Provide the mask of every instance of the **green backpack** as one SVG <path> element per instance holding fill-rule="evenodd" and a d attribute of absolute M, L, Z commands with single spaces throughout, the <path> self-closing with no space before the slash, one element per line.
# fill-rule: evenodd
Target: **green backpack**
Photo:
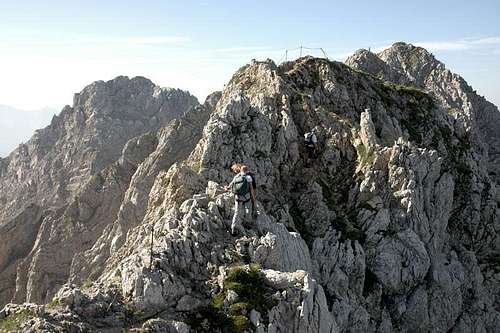
<path fill-rule="evenodd" d="M 247 176 L 245 175 L 239 175 L 235 177 L 235 178 L 232 185 L 232 192 L 236 195 L 240 196 L 244 196 L 250 192 L 249 181 L 248 183 Z"/>

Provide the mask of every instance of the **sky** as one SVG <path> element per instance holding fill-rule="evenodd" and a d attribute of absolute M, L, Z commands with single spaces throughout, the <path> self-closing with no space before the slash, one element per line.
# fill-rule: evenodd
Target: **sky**
<path fill-rule="evenodd" d="M 14 1 L 0 0 L 0 104 L 31 110 L 46 107 L 59 109 L 72 102 L 73 95 L 95 80 L 108 80 L 120 75 L 147 77 L 160 86 L 186 89 L 203 101 L 206 95 L 216 90 L 221 90 L 234 72 L 252 59 L 270 58 L 278 62 L 283 58 L 285 49 L 292 49 L 300 45 L 323 48 L 331 59 L 342 60 L 359 48 L 382 49 L 397 41 L 405 41 L 426 47 L 451 70 L 460 74 L 482 95 L 496 104 L 500 103 L 500 1 L 363 1 L 233 1 L 144 1 L 87 0 L 83 1 L 35 0 Z M 289 57 L 297 57 L 298 53 L 291 52 Z M 317 51 L 312 51 L 311 55 L 322 55 Z"/>

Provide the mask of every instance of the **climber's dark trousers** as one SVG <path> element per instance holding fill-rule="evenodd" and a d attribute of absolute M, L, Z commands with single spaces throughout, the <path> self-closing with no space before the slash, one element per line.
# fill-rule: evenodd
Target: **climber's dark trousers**
<path fill-rule="evenodd" d="M 316 158 L 316 154 L 315 149 L 314 147 L 309 147 L 309 146 L 307 147 L 308 159 L 314 159 Z"/>

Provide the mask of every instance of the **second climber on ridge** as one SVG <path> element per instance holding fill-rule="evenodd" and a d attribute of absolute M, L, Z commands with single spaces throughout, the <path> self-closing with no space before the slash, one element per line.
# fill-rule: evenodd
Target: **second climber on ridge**
<path fill-rule="evenodd" d="M 314 128 L 308 132 L 304 134 L 304 141 L 305 147 L 307 151 L 306 160 L 306 165 L 309 165 L 311 160 L 316 159 L 317 147 L 318 143 L 317 134 L 316 136 L 317 131 L 316 128 Z"/>
<path fill-rule="evenodd" d="M 231 168 L 231 170 L 235 175 L 233 179 L 227 188 L 230 188 L 234 195 L 235 199 L 235 209 L 231 226 L 231 233 L 233 236 L 237 232 L 244 232 L 243 223 L 249 219 L 252 214 L 252 209 L 255 204 L 256 197 L 255 196 L 255 190 L 253 184 L 253 177 L 248 174 L 248 167 L 244 165 L 234 164 Z"/>

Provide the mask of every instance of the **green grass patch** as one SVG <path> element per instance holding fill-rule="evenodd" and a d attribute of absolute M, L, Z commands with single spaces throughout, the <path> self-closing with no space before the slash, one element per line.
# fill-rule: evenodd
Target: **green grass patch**
<path fill-rule="evenodd" d="M 246 315 L 250 312 L 251 308 L 249 303 L 243 302 L 238 302 L 231 305 L 230 304 L 229 311 L 229 315 L 235 316 L 236 315 Z"/>
<path fill-rule="evenodd" d="M 225 280 L 223 289 L 219 294 L 215 295 L 210 304 L 197 310 L 196 312 L 189 315 L 186 321 L 196 332 L 242 332 L 255 329 L 253 325 L 248 318 L 250 311 L 254 309 L 260 312 L 265 319 L 270 308 L 274 306 L 274 302 L 271 300 L 272 292 L 265 284 L 261 274 L 259 265 L 252 264 L 247 266 L 236 266 L 229 269 Z M 238 294 L 238 301 L 228 307 L 224 307 L 224 302 L 230 289 Z"/>
<path fill-rule="evenodd" d="M 383 84 L 383 88 L 387 90 L 392 90 L 397 92 L 411 95 L 417 97 L 422 97 L 424 98 L 429 97 L 424 91 L 420 89 L 413 86 L 408 86 L 396 84 L 392 82 L 386 80 Z"/>
<path fill-rule="evenodd" d="M 1 320 L 0 321 L 0 331 L 4 332 L 20 330 L 22 326 L 23 323 L 34 317 L 34 312 L 28 309 L 24 309 L 18 313 L 14 313 L 9 315 L 5 318 Z"/>
<path fill-rule="evenodd" d="M 375 154 L 374 150 L 368 147 L 363 144 L 359 144 L 361 145 L 356 146 L 357 155 L 358 155 L 359 164 L 368 166 L 372 164 L 375 160 Z"/>
<path fill-rule="evenodd" d="M 357 68 L 350 67 L 351 70 L 356 73 L 366 78 L 374 80 L 379 80 L 380 78 L 376 76 L 361 69 Z"/>
<path fill-rule="evenodd" d="M 91 288 L 93 284 L 91 280 L 85 280 L 82 284 L 81 288 L 83 289 L 81 290 L 87 290 Z"/>
<path fill-rule="evenodd" d="M 230 316 L 232 323 L 232 327 L 234 330 L 234 332 L 239 332 L 252 331 L 254 330 L 254 326 L 247 317 L 246 317 L 242 315 L 236 315 L 234 316 Z"/>
<path fill-rule="evenodd" d="M 168 176 L 166 175 L 168 174 L 164 174 L 161 178 L 160 181 L 161 185 L 163 188 L 167 188 L 170 182 L 170 180 Z"/>
<path fill-rule="evenodd" d="M 227 290 L 233 290 L 238 294 L 240 303 L 245 303 L 248 309 L 255 309 L 260 312 L 267 312 L 269 302 L 269 298 L 267 294 L 268 288 L 265 286 L 263 278 L 261 275 L 259 265 L 252 264 L 247 267 L 243 266 L 238 266 L 230 268 L 225 282 L 224 288 Z"/>
<path fill-rule="evenodd" d="M 60 303 L 58 299 L 57 298 L 53 298 L 49 303 L 47 303 L 46 307 L 50 309 L 54 309 L 55 308 L 60 307 Z"/>
<path fill-rule="evenodd" d="M 199 161 L 195 161 L 197 162 L 194 162 L 191 166 L 192 171 L 198 174 L 200 173 L 201 169 L 201 162 Z"/>

